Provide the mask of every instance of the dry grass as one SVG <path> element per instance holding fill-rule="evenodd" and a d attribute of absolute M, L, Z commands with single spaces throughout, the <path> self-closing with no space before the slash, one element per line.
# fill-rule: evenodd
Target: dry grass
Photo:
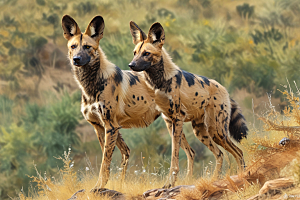
<path fill-rule="evenodd" d="M 280 173 L 280 176 L 285 177 L 293 177 L 296 183 L 296 184 L 300 184 L 300 152 L 298 152 L 297 155 L 298 158 L 294 159 L 291 163 L 282 169 Z"/>
<path fill-rule="evenodd" d="M 83 181 L 78 181 L 76 172 L 74 172 L 73 167 L 74 164 L 70 158 L 71 148 L 68 152 L 64 152 L 64 157 L 59 157 L 58 159 L 62 160 L 64 164 L 64 168 L 60 170 L 60 177 L 58 181 L 54 177 L 50 177 L 42 176 L 37 170 L 37 177 L 31 177 L 33 182 L 37 183 L 36 188 L 33 188 L 29 193 L 29 197 L 27 197 L 23 194 L 19 195 L 21 200 L 28 200 L 35 199 L 39 200 L 50 199 L 58 199 L 56 200 L 64 199 L 68 199 L 76 192 L 81 189 L 84 189 L 88 191 L 91 187 L 92 181 L 87 181 L 89 174 L 87 172 L 86 177 L 87 179 L 83 179 Z M 85 193 L 81 195 L 83 199 L 97 199 L 97 197 L 89 193 Z M 103 197 L 103 199 L 111 199 L 107 197 Z"/>
<path fill-rule="evenodd" d="M 37 176 L 32 176 L 32 182 L 37 183 L 36 187 L 30 190 L 28 195 L 21 193 L 19 195 L 19 199 L 24 200 L 42 200 L 47 199 L 64 200 L 69 198 L 76 192 L 83 189 L 86 191 L 90 191 L 94 187 L 97 180 L 97 174 L 91 168 L 90 164 L 88 163 L 85 171 L 80 171 L 76 173 L 73 168 L 74 162 L 70 158 L 71 148 L 68 152 L 64 152 L 64 156 L 57 158 L 64 163 L 64 167 L 60 171 L 58 180 L 53 177 L 49 177 L 45 174 L 43 177 L 36 168 Z M 131 174 L 127 174 L 124 182 L 120 181 L 121 173 L 111 173 L 110 179 L 105 187 L 125 194 L 126 199 L 141 199 L 144 192 L 154 188 L 161 188 L 165 182 L 166 174 L 150 173 L 145 170 L 141 170 Z M 176 183 L 179 185 L 191 185 L 195 182 L 195 178 L 184 178 L 180 175 Z M 99 197 L 89 192 L 84 192 L 77 195 L 81 199 L 99 199 Z M 101 199 L 107 200 L 112 198 L 106 196 L 102 196 Z"/>
<path fill-rule="evenodd" d="M 222 199 L 246 199 L 258 193 L 258 192 L 265 181 L 280 177 L 294 176 L 297 185 L 300 183 L 300 167 L 299 154 L 295 155 L 300 147 L 300 113 L 299 98 L 293 94 L 286 91 L 282 93 L 285 94 L 290 104 L 283 112 L 283 115 L 275 110 L 270 103 L 270 110 L 265 115 L 259 118 L 264 122 L 264 131 L 252 131 L 247 139 L 242 141 L 242 146 L 246 154 L 246 173 L 240 173 L 238 177 L 244 181 L 238 187 L 236 181 L 229 176 L 233 171 L 228 170 L 223 180 L 217 181 L 211 177 L 209 167 L 204 167 L 203 172 L 203 176 L 197 180 L 191 178 L 187 179 L 178 177 L 177 185 L 195 185 L 195 189 L 182 189 L 180 194 L 175 198 L 182 200 L 187 199 L 191 200 L 204 199 L 210 196 L 218 193 L 223 194 Z M 18 195 L 22 200 L 37 199 L 68 199 L 76 192 L 81 189 L 88 191 L 93 187 L 97 180 L 96 173 L 91 170 L 87 170 L 78 175 L 73 169 L 69 151 L 64 153 L 64 158 L 59 157 L 64 163 L 64 167 L 60 172 L 60 179 L 47 178 L 38 173 L 38 177 L 32 177 L 37 184 L 36 188 L 31 190 L 28 198 L 23 194 Z M 124 183 L 120 179 L 120 173 L 112 173 L 106 188 L 120 192 L 126 195 L 127 199 L 141 199 L 142 194 L 146 191 L 155 188 L 160 188 L 164 183 L 167 174 L 150 173 L 143 169 L 136 173 L 128 174 Z M 95 199 L 99 198 L 88 192 L 80 194 L 82 199 Z M 288 137 L 290 141 L 286 146 L 280 146 L 279 141 L 284 137 Z M 250 177 L 260 173 L 265 175 L 263 179 L 254 179 Z M 222 181 L 226 182 L 226 189 L 222 188 Z M 284 192 L 281 194 L 295 194 L 294 189 L 293 192 Z M 286 163 L 286 167 L 282 167 L 282 163 Z M 291 157 L 297 158 L 291 162 Z M 102 199 L 109 199 L 109 197 L 102 197 Z M 268 170 L 269 166 L 273 170 Z"/>
<path fill-rule="evenodd" d="M 190 200 L 197 200 L 204 199 L 221 190 L 220 188 L 216 187 L 212 184 L 215 180 L 214 178 L 201 178 L 197 180 L 195 184 L 195 189 L 187 189 L 183 188 L 181 191 L 181 192 L 176 198 L 176 199 L 181 200 L 189 199 Z"/>
<path fill-rule="evenodd" d="M 258 193 L 261 187 L 261 184 L 257 182 L 256 183 L 246 184 L 245 187 L 240 189 L 236 192 L 230 195 L 229 195 L 226 193 L 223 198 L 223 199 L 238 200 L 243 199 L 247 199 L 254 195 Z"/>
<path fill-rule="evenodd" d="M 284 91 L 283 93 L 286 97 L 290 105 L 286 107 L 283 111 L 283 115 L 279 112 L 275 110 L 270 102 L 269 111 L 265 113 L 265 115 L 258 118 L 264 122 L 264 131 L 255 131 L 248 136 L 247 140 L 242 140 L 242 145 L 246 150 L 248 155 L 247 157 L 248 161 L 247 164 L 251 165 L 261 159 L 271 155 L 280 151 L 283 151 L 287 148 L 291 148 L 295 147 L 295 144 L 299 142 L 300 132 L 300 122 L 299 97 L 297 97 L 291 92 Z M 290 139 L 290 144 L 283 148 L 278 142 L 285 137 L 286 137 Z"/>

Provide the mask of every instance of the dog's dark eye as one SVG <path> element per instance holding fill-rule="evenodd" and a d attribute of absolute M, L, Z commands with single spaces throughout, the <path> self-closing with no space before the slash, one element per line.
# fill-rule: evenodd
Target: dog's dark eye
<path fill-rule="evenodd" d="M 150 54 L 149 52 L 146 52 L 142 55 L 147 56 L 151 55 Z"/>
<path fill-rule="evenodd" d="M 92 47 L 88 45 L 84 45 L 84 47 L 83 45 L 84 49 L 90 49 Z"/>
<path fill-rule="evenodd" d="M 134 51 L 133 55 L 134 53 L 134 57 L 136 55 L 136 51 Z"/>
<path fill-rule="evenodd" d="M 78 46 L 75 45 L 72 45 L 71 48 L 74 49 Z"/>

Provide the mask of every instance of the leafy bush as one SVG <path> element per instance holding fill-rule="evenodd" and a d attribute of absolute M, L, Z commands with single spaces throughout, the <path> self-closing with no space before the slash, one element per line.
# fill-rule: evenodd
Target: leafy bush
<path fill-rule="evenodd" d="M 82 117 L 80 110 L 80 104 L 77 93 L 72 96 L 65 93 L 58 102 L 45 106 L 41 106 L 29 103 L 25 105 L 23 115 L 20 119 L 11 115 L 16 106 L 7 97 L 3 96 L 0 98 L 4 106 L 1 110 L 0 114 L 1 118 L 7 116 L 8 121 L 4 121 L 6 124 L 0 124 L 0 175 L 4 178 L 0 180 L 0 187 L 4 198 L 8 194 L 12 195 L 13 189 L 19 189 L 24 185 L 24 191 L 27 191 L 29 180 L 28 175 L 33 173 L 33 161 L 39 165 L 40 170 L 50 172 L 55 172 L 60 165 L 54 157 L 59 155 L 71 145 L 75 151 L 79 153 L 76 149 L 80 144 L 79 135 L 74 131 Z M 18 121 L 17 125 L 14 121 Z"/>
<path fill-rule="evenodd" d="M 12 114 L 14 105 L 14 101 L 10 99 L 6 96 L 4 95 L 0 95 L 0 125 L 4 126 L 5 125 L 9 125 L 11 122 L 13 118 Z"/>

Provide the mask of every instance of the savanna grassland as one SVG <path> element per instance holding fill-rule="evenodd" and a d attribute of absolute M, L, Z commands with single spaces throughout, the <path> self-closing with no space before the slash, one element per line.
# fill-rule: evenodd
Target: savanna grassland
<path fill-rule="evenodd" d="M 42 0 L 1 0 L 0 5 L 0 185 L 0 199 L 6 199 L 15 197 L 36 199 L 38 195 L 43 199 L 65 199 L 82 187 L 92 188 L 97 178 L 101 160 L 101 152 L 99 144 L 91 126 L 84 120 L 80 112 L 80 102 L 81 94 L 73 78 L 67 58 L 67 49 L 61 26 L 61 19 L 64 14 L 69 14 L 76 20 L 83 31 L 94 15 L 102 15 L 106 25 L 100 45 L 109 59 L 122 69 L 126 69 L 133 56 L 132 51 L 134 47 L 129 29 L 129 21 L 134 20 L 146 33 L 151 24 L 158 21 L 163 25 L 166 35 L 165 47 L 172 57 L 174 62 L 184 70 L 215 79 L 227 88 L 232 97 L 241 105 L 250 129 L 249 139 L 241 143 L 249 166 L 259 151 L 263 154 L 283 137 L 288 136 L 288 132 L 281 131 L 278 137 L 263 128 L 269 122 L 257 119 L 263 116 L 265 120 L 273 116 L 272 122 L 288 126 L 298 126 L 298 120 L 293 121 L 289 114 L 298 109 L 298 101 L 294 101 L 293 109 L 283 112 L 284 107 L 288 105 L 287 92 L 284 96 L 280 90 L 294 91 L 295 96 L 299 96 L 300 52 L 300 0 L 268 0 L 264 1 L 228 0 L 151 0 L 147 1 L 131 0 L 66 1 Z M 120 153 L 117 149 L 114 154 L 111 170 L 111 180 L 106 187 L 120 191 L 127 191 L 134 196 L 142 193 L 148 189 L 161 187 L 170 165 L 171 141 L 162 119 L 158 119 L 148 129 L 138 129 L 122 130 L 123 136 L 131 151 L 126 185 L 120 183 L 119 176 Z M 189 142 L 195 151 L 194 179 L 187 180 L 183 179 L 176 184 L 194 184 L 199 177 L 209 177 L 214 166 L 215 159 L 205 146 L 195 139 L 190 124 L 183 127 Z M 229 155 L 223 168 L 224 174 L 235 174 L 235 163 Z M 183 151 L 180 151 L 180 164 L 182 176 L 186 167 L 186 158 Z M 255 191 L 260 187 L 254 186 L 249 189 Z M 245 193 L 236 193 L 238 198 Z M 49 193 L 49 188 L 57 193 Z"/>

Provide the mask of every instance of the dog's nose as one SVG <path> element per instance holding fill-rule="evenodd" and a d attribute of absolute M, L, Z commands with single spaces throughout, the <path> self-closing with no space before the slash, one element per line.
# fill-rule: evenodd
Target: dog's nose
<path fill-rule="evenodd" d="M 132 68 L 136 66 L 136 62 L 134 61 L 131 62 L 131 64 L 130 62 L 128 66 L 131 68 Z"/>
<path fill-rule="evenodd" d="M 81 57 L 79 56 L 74 56 L 73 59 L 74 64 L 79 64 L 81 60 Z"/>

